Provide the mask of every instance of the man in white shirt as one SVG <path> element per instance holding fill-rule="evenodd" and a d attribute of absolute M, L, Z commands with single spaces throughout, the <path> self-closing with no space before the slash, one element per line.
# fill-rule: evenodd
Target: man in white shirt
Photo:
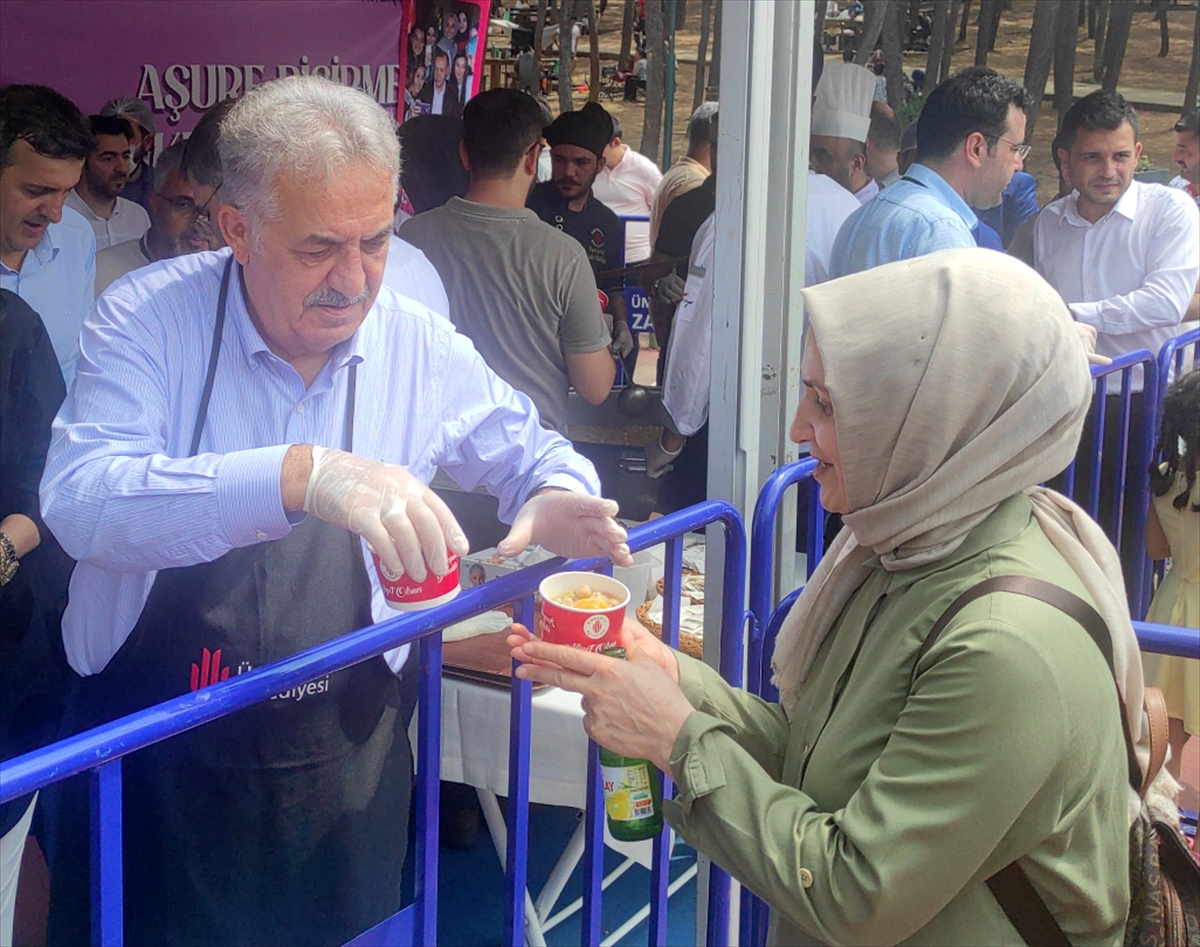
<path fill-rule="evenodd" d="M 1170 186 L 1183 189 L 1200 205 L 1200 111 L 1194 110 L 1174 125 L 1177 138 L 1172 160 L 1180 169 L 1181 173 L 1170 181 Z"/>
<path fill-rule="evenodd" d="M 1097 329 L 1096 354 L 1113 358 L 1144 348 L 1155 354 L 1177 333 L 1200 278 L 1200 213 L 1188 195 L 1174 188 L 1134 181 L 1134 171 L 1143 146 L 1137 139 L 1138 119 L 1132 107 L 1116 92 L 1097 91 L 1080 100 L 1068 111 L 1059 134 L 1059 159 L 1074 191 L 1042 209 L 1033 228 L 1033 266 L 1058 292 L 1076 320 Z M 1100 502 L 1093 514 L 1115 539 L 1114 507 L 1120 463 L 1118 410 L 1114 403 L 1106 414 L 1100 477 Z M 1145 425 L 1154 419 L 1145 417 L 1141 366 L 1133 370 L 1129 425 L 1130 447 L 1126 469 L 1128 476 L 1148 460 L 1139 451 Z M 1141 570 L 1140 536 L 1130 545 L 1127 525 L 1120 545 L 1127 582 L 1138 578 Z M 1077 496 L 1095 478 L 1089 451 L 1084 450 L 1076 477 Z M 1134 510 L 1132 491 L 1125 492 L 1124 524 L 1131 523 Z M 1120 375 L 1110 376 L 1110 397 L 1119 393 Z M 1092 444 L 1090 419 L 1080 443 Z"/>
<path fill-rule="evenodd" d="M 180 165 L 184 142 L 180 141 L 164 151 L 153 169 L 153 190 L 148 201 L 153 225 L 141 238 L 107 247 L 97 254 L 95 291 L 98 296 L 111 284 L 128 273 L 157 261 L 209 249 L 207 220 L 202 225 L 200 219 L 209 213 L 196 205 L 193 183 L 182 173 Z"/>
<path fill-rule="evenodd" d="M 1200 216 L 1193 200 L 1177 189 L 1134 181 L 1133 174 L 1143 146 L 1137 140 L 1137 115 L 1118 93 L 1099 91 L 1077 102 L 1066 116 L 1060 135 L 1059 155 L 1075 189 L 1066 199 L 1048 205 L 1038 216 L 1033 235 L 1034 268 L 1060 293 L 1076 320 L 1093 326 L 1098 331 L 1097 354 L 1114 358 L 1145 347 L 1155 354 L 1176 333 L 1200 276 Z"/>
<path fill-rule="evenodd" d="M 92 225 L 98 250 L 127 241 L 139 239 L 151 226 L 147 211 L 139 205 L 120 196 L 130 173 L 131 131 L 127 123 L 119 117 L 94 115 L 89 118 L 92 133 L 96 139 L 96 146 L 85 161 L 79 182 L 67 198 L 66 204 Z"/>
<path fill-rule="evenodd" d="M 830 177 L 865 204 L 879 193 L 879 185 L 867 172 L 867 139 L 870 127 L 875 81 L 873 74 L 861 66 L 849 63 L 830 63 L 825 66 L 817 86 L 811 122 L 810 147 L 810 166 L 813 171 Z"/>
<path fill-rule="evenodd" d="M 655 194 L 663 176 L 657 165 L 622 142 L 622 129 L 619 121 L 613 118 L 613 139 L 604 152 L 603 165 L 593 185 L 593 196 L 619 216 L 646 216 L 650 214 Z M 648 222 L 626 222 L 625 265 L 642 262 L 649 258 L 651 250 Z"/>

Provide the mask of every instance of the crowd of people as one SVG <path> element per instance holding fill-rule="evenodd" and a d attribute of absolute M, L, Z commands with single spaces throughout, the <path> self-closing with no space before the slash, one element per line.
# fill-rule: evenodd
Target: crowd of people
<path fill-rule="evenodd" d="M 5 758 L 288 655 L 389 615 L 373 560 L 420 580 L 478 544 L 480 525 L 429 485 L 436 474 L 491 495 L 504 556 L 536 543 L 560 555 L 631 560 L 615 504 L 566 435 L 569 392 L 594 405 L 609 398 L 620 363 L 631 378 L 639 354 L 622 287 L 636 279 L 650 298 L 665 424 L 646 448 L 647 471 L 689 502 L 704 498 L 716 245 L 718 106 L 705 102 L 689 120 L 687 153 L 665 172 L 622 141 L 621 123 L 596 102 L 553 118 L 542 101 L 512 88 L 469 94 L 478 25 L 447 5 L 435 23 L 408 33 L 403 127 L 364 93 L 309 76 L 276 80 L 210 110 L 187 139 L 153 155 L 154 117 L 138 98 L 115 98 L 90 117 L 53 89 L 19 84 L 0 89 L 0 389 L 3 744 Z M 924 634 L 951 601 L 1000 567 L 1057 581 L 1104 616 L 1139 752 L 1141 676 L 1115 552 L 1071 501 L 1041 487 L 1074 457 L 1090 399 L 1086 351 L 1110 358 L 1161 344 L 1199 314 L 1200 136 L 1195 113 L 1180 121 L 1172 186 L 1136 182 L 1138 115 L 1117 92 L 1094 92 L 1073 105 L 1054 144 L 1064 194 L 1039 210 L 1026 158 L 1026 90 L 990 69 L 965 69 L 929 93 L 919 119 L 902 130 L 866 68 L 834 62 L 815 88 L 806 220 L 804 394 L 792 433 L 817 457 L 823 504 L 846 524 L 800 601 L 775 653 L 781 706 L 730 692 L 707 670 L 630 627 L 631 660 L 618 668 L 513 636 L 525 676 L 585 692 L 592 736 L 670 771 L 680 792 L 666 813 L 677 830 L 773 904 L 775 940 L 1005 942 L 1012 932 L 983 882 L 1017 858 L 1071 936 L 1115 944 L 1129 903 L 1122 873 L 1125 745 L 1102 655 L 1044 603 L 984 597 L 925 651 Z M 416 681 L 407 646 L 324 680 L 312 700 L 271 702 L 129 758 L 126 768 L 126 931 L 149 943 L 343 943 L 398 907 L 412 765 L 406 734 Z M 3 808 L 3 920 L 10 925 L 25 838 L 49 861 L 51 942 L 87 940 L 86 800 L 70 782 Z M 1195 492 L 1197 418 L 1183 404 L 1172 429 L 1186 446 L 1156 479 L 1155 553 L 1187 543 L 1173 516 Z M 1196 688 L 1176 683 L 1173 739 L 1197 730 Z"/>

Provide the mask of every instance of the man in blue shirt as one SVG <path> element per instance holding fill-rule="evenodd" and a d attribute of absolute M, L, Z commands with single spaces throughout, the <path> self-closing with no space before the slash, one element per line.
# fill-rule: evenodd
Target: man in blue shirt
<path fill-rule="evenodd" d="M 841 228 L 833 249 L 832 276 L 837 277 L 943 249 L 976 247 L 978 221 L 970 207 L 995 207 L 1029 149 L 1025 143 L 1027 92 L 1018 84 L 984 67 L 966 69 L 944 82 L 930 94 L 919 119 L 917 159 L 902 179 L 852 215 Z"/>
<path fill-rule="evenodd" d="M 366 94 L 316 77 L 296 76 L 264 84 L 240 99 L 221 125 L 222 205 L 217 220 L 230 249 L 164 260 L 120 278 L 98 299 L 82 331 L 79 377 L 57 418 L 40 494 L 46 522 L 78 562 L 64 624 L 64 647 L 80 680 L 74 720 L 82 728 L 216 683 L 389 616 L 379 571 L 417 583 L 451 572 L 468 547 L 462 529 L 427 484 L 439 468 L 469 490 L 480 484 L 500 499 L 500 516 L 514 525 L 498 551 L 511 557 L 533 543 L 565 556 L 605 555 L 624 565 L 632 561 L 613 501 L 601 499 L 595 470 L 562 437 L 541 427 L 534 404 L 497 377 L 447 320 L 383 286 L 401 154 L 391 117 Z M 146 943 L 344 943 L 398 910 L 412 762 L 403 715 L 405 646 L 130 757 L 125 787 L 126 927 Z M 55 939 L 81 941 L 67 923 Z M 77 902 L 60 886 L 62 911 Z"/>
<path fill-rule="evenodd" d="M 42 86 L 10 85 L 0 90 L 0 287 L 18 295 L 40 316 L 46 328 L 68 390 L 74 377 L 80 327 L 94 299 L 96 243 L 92 228 L 82 217 L 63 204 L 80 177 L 84 161 L 95 143 L 86 119 L 75 105 L 54 90 Z"/>

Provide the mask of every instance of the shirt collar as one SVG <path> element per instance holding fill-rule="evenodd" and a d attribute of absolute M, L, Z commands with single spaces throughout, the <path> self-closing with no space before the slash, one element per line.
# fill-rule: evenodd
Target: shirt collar
<path fill-rule="evenodd" d="M 960 546 L 944 558 L 912 569 L 893 572 L 887 586 L 888 593 L 904 588 L 937 572 L 949 569 L 995 546 L 1011 541 L 1027 528 L 1032 517 L 1032 503 L 1025 494 L 1021 493 L 1004 500 L 980 523 L 972 529 Z M 879 567 L 879 557 L 873 557 L 866 565 Z"/>
<path fill-rule="evenodd" d="M 26 253 L 19 270 L 15 271 L 0 261 L 0 270 L 18 275 L 26 269 L 26 265 L 31 255 L 39 268 L 43 267 L 54 261 L 60 252 L 60 248 L 56 240 L 57 224 L 51 222 L 43 236 L 36 246 Z"/>
<path fill-rule="evenodd" d="M 227 317 L 235 329 L 241 349 L 247 361 L 248 367 L 253 371 L 267 360 L 276 357 L 260 334 L 249 314 L 245 298 L 241 264 L 234 262 L 227 301 Z M 335 346 L 331 352 L 329 360 L 323 372 L 335 372 L 354 364 L 363 363 L 362 326 L 351 337 Z M 379 318 L 377 299 L 367 314 L 367 319 Z"/>
<path fill-rule="evenodd" d="M 1114 212 L 1130 221 L 1134 220 L 1140 199 L 1139 182 L 1134 179 L 1111 211 L 1095 222 L 1097 224 L 1109 218 Z M 1095 225 L 1080 215 L 1077 208 L 1079 196 L 1078 190 L 1073 190 L 1067 200 L 1064 210 L 1064 216 L 1068 223 L 1074 226 L 1087 228 Z"/>
<path fill-rule="evenodd" d="M 957 192 L 933 169 L 919 163 L 914 163 L 904 176 L 912 179 L 935 193 L 939 200 L 960 216 L 967 228 L 973 231 L 976 227 L 977 217 Z"/>

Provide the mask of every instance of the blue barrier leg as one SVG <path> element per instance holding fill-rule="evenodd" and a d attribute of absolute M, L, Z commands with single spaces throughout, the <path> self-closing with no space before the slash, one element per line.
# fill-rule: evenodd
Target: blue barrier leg
<path fill-rule="evenodd" d="M 599 747 L 589 740 L 587 763 L 587 784 L 585 822 L 585 845 L 581 931 L 581 947 L 593 947 L 600 942 L 602 927 L 602 893 L 604 846 L 604 825 L 605 815 L 599 758 Z"/>
<path fill-rule="evenodd" d="M 123 875 L 121 758 L 118 758 L 90 772 L 89 777 L 92 822 L 91 843 L 91 876 L 92 940 L 94 945 L 105 947 L 123 944 Z"/>
<path fill-rule="evenodd" d="M 418 745 L 419 775 L 417 795 L 417 823 L 415 892 L 417 911 L 416 925 L 417 943 L 434 944 L 437 937 L 440 798 L 441 723 L 442 638 L 438 633 L 419 641 L 419 696 Z"/>
<path fill-rule="evenodd" d="M 523 947 L 525 940 L 525 904 L 527 885 L 527 859 L 529 824 L 529 783 L 531 704 L 531 684 L 513 676 L 510 712 L 509 792 L 507 803 L 506 875 L 505 880 L 505 943 L 515 947 Z M 533 600 L 527 596 L 515 602 L 514 615 L 516 621 L 530 628 L 534 627 Z"/>

